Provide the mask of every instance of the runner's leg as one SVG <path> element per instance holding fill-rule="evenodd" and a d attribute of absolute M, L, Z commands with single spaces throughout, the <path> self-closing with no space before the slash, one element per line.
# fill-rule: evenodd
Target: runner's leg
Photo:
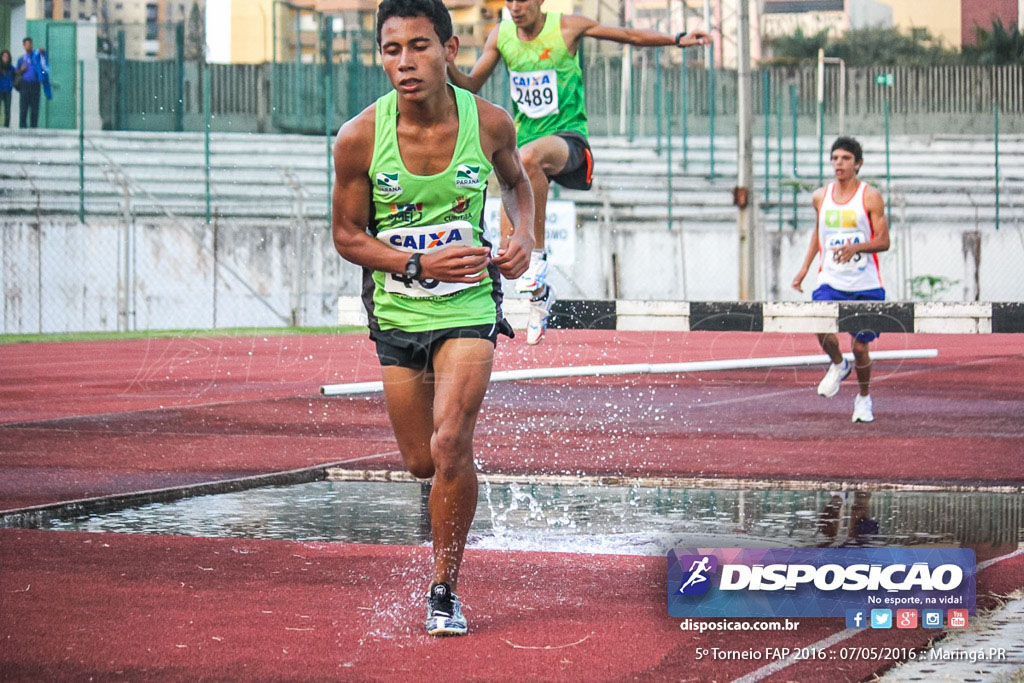
<path fill-rule="evenodd" d="M 535 249 L 543 251 L 545 244 L 545 229 L 548 191 L 550 184 L 548 177 L 562 172 L 569 158 L 569 145 L 563 138 L 556 136 L 545 136 L 527 144 L 520 149 L 522 160 L 534 194 L 535 212 Z M 502 234 L 504 238 L 512 234 L 511 222 L 502 208 Z"/>
<path fill-rule="evenodd" d="M 434 383 L 432 374 L 424 370 L 395 366 L 382 366 L 384 392 L 390 420 L 402 455 L 408 469 L 413 476 L 425 479 L 433 476 L 435 470 L 430 450 L 430 443 L 433 432 Z"/>
<path fill-rule="evenodd" d="M 432 524 L 435 570 L 434 583 L 448 583 L 455 592 L 466 539 L 475 514 L 477 499 L 477 478 L 473 461 L 473 434 L 482 401 L 490 380 L 494 346 L 488 339 L 454 338 L 443 341 L 433 358 L 434 376 L 433 433 L 430 446 L 435 473 L 429 502 Z"/>
<path fill-rule="evenodd" d="M 837 336 L 831 333 L 825 334 L 818 334 L 817 337 L 822 348 L 829 357 L 833 364 L 838 364 L 842 363 L 842 355 Z"/>
<path fill-rule="evenodd" d="M 856 340 L 854 340 L 852 347 L 855 360 L 855 367 L 860 389 L 860 396 L 869 396 L 869 388 L 872 362 L 869 353 L 869 343 Z"/>

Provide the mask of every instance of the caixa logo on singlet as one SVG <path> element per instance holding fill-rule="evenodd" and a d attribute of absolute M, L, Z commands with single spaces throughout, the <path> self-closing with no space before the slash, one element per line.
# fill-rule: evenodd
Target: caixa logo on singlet
<path fill-rule="evenodd" d="M 399 172 L 389 173 L 385 173 L 381 172 L 376 174 L 375 181 L 375 186 L 377 191 L 382 194 L 397 194 L 402 192 L 402 187 L 399 181 Z"/>
<path fill-rule="evenodd" d="M 711 585 L 710 575 L 715 573 L 718 567 L 718 558 L 713 555 L 687 555 L 677 557 L 680 566 L 684 571 L 681 578 L 682 582 L 678 590 L 680 595 L 701 595 L 707 592 Z"/>
<path fill-rule="evenodd" d="M 531 73 L 514 73 L 511 77 L 513 85 L 524 88 L 535 87 L 553 84 L 554 80 L 551 76 L 555 72 L 548 71 Z M 541 59 L 550 59 L 550 49 L 546 49 L 539 57 Z"/>

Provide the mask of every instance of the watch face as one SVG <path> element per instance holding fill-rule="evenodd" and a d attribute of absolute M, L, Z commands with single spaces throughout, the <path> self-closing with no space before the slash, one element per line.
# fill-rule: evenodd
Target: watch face
<path fill-rule="evenodd" d="M 419 259 L 414 256 L 410 258 L 405 267 L 405 273 L 407 277 L 418 278 L 421 270 Z"/>

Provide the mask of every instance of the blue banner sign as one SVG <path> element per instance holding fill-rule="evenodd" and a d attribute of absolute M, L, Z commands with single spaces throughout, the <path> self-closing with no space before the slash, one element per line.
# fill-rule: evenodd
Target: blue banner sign
<path fill-rule="evenodd" d="M 973 550 L 957 548 L 921 548 L 843 548 L 793 549 L 677 548 L 668 552 L 667 595 L 669 615 L 677 617 L 846 617 L 849 610 L 954 609 L 974 614 L 976 595 L 976 558 Z"/>

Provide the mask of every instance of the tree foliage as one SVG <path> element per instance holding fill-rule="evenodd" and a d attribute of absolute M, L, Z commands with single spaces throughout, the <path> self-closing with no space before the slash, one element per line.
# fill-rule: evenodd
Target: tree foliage
<path fill-rule="evenodd" d="M 190 10 L 185 31 L 185 59 L 201 63 L 205 63 L 205 25 L 203 13 L 199 7 L 198 1 L 194 1 Z"/>
<path fill-rule="evenodd" d="M 825 56 L 842 58 L 848 66 L 930 65 L 956 63 L 960 58 L 959 53 L 932 37 L 926 29 L 916 29 L 909 36 L 895 28 L 868 27 L 850 30 L 840 37 L 829 38 L 827 30 L 808 36 L 799 29 L 792 35 L 775 37 L 767 40 L 773 54 L 768 63 L 776 65 L 790 65 L 816 60 L 819 48 L 824 48 Z"/>
<path fill-rule="evenodd" d="M 812 59 L 816 59 L 819 49 L 825 48 L 828 42 L 828 28 L 815 34 L 809 35 L 805 34 L 799 26 L 793 34 L 773 37 L 767 40 L 767 44 L 771 48 L 773 56 L 770 62 L 777 65 L 793 65 Z"/>
<path fill-rule="evenodd" d="M 867 27 L 848 31 L 840 38 L 830 42 L 826 49 L 826 56 L 842 58 L 848 66 L 917 66 L 954 63 L 959 60 L 957 51 L 946 47 L 932 37 L 926 29 L 915 30 L 910 36 L 894 28 Z"/>

